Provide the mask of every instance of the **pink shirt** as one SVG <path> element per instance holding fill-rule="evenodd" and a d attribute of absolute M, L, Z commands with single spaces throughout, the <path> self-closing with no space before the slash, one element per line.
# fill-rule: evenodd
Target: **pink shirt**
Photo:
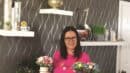
<path fill-rule="evenodd" d="M 57 50 L 54 54 L 53 58 L 54 62 L 54 69 L 53 73 L 74 73 L 74 69 L 73 71 L 72 66 L 75 62 L 81 62 L 85 63 L 90 62 L 90 59 L 88 54 L 84 52 L 82 52 L 81 56 L 78 60 L 71 55 L 69 55 L 68 54 L 67 59 L 64 59 L 60 57 L 60 52 L 58 51 Z"/>

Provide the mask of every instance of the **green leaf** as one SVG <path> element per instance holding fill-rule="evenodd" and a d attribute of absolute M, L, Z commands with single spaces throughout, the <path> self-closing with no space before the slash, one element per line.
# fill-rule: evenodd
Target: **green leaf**
<path fill-rule="evenodd" d="M 92 29 L 92 33 L 97 35 L 100 34 L 104 34 L 105 33 L 105 29 L 103 25 L 92 25 L 91 28 Z"/>

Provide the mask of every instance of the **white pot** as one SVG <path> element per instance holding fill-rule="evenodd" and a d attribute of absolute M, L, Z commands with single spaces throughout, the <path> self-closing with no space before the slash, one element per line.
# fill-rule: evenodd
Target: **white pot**
<path fill-rule="evenodd" d="M 49 73 L 48 68 L 49 67 L 40 67 L 40 68 L 39 72 L 42 73 Z"/>

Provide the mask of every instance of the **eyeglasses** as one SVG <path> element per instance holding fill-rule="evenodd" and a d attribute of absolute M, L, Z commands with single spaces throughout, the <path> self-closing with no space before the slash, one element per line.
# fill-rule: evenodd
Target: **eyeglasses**
<path fill-rule="evenodd" d="M 76 37 L 65 37 L 64 39 L 68 41 L 72 40 L 76 40 L 78 38 Z"/>

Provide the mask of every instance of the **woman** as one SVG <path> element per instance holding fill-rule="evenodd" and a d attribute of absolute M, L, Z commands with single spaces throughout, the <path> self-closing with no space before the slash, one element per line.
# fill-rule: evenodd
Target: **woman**
<path fill-rule="evenodd" d="M 86 63 L 90 62 L 90 59 L 88 54 L 84 52 L 82 52 L 82 49 L 80 45 L 80 40 L 78 34 L 78 33 L 74 27 L 70 26 L 66 27 L 63 31 L 62 36 L 61 34 L 60 45 L 60 50 L 55 52 L 53 57 L 54 65 L 54 71 L 52 72 L 57 73 L 73 73 L 75 72 L 72 67 L 72 65 L 76 62 L 81 62 Z"/>

